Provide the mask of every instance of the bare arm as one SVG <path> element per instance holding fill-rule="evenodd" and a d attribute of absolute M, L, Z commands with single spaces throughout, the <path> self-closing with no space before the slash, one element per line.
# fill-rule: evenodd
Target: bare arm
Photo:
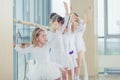
<path fill-rule="evenodd" d="M 91 4 L 90 6 L 89 4 L 88 11 L 88 12 L 83 14 L 83 20 L 86 24 L 90 24 L 92 20 L 93 9 Z"/>
<path fill-rule="evenodd" d="M 23 43 L 19 44 L 13 44 L 14 48 L 17 52 L 24 53 L 29 53 L 29 48 L 28 48 L 30 45 L 30 43 Z"/>
<path fill-rule="evenodd" d="M 65 12 L 64 24 L 63 23 L 61 33 L 63 33 L 63 32 L 66 27 L 68 23 L 69 18 L 68 7 L 67 3 L 65 2 L 64 1 L 64 6 L 66 13 Z"/>

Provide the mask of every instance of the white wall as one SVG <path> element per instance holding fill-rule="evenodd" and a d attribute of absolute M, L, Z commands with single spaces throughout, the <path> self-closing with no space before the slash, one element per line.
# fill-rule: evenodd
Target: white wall
<path fill-rule="evenodd" d="M 13 80 L 13 44 L 12 46 L 13 42 L 13 0 L 0 0 L 0 80 Z"/>

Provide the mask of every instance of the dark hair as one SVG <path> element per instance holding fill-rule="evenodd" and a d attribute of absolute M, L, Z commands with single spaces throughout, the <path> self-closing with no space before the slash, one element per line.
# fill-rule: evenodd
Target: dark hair
<path fill-rule="evenodd" d="M 58 14 L 56 13 L 51 13 L 49 18 L 52 19 L 53 17 L 54 16 Z"/>
<path fill-rule="evenodd" d="M 57 14 L 55 15 L 50 19 L 54 22 L 57 21 L 58 23 L 63 24 L 64 24 L 64 18 Z"/>
<path fill-rule="evenodd" d="M 64 24 L 64 18 L 60 16 L 57 18 L 57 22 L 63 24 Z"/>

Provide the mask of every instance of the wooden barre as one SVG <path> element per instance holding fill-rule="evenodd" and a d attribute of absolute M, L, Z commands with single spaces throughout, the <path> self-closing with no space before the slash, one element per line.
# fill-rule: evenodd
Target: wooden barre
<path fill-rule="evenodd" d="M 26 21 L 22 21 L 15 19 L 13 19 L 13 22 L 16 23 L 23 24 L 29 26 L 33 26 L 42 28 L 47 29 L 51 28 L 50 27 L 41 25 L 40 24 L 36 24 Z"/>

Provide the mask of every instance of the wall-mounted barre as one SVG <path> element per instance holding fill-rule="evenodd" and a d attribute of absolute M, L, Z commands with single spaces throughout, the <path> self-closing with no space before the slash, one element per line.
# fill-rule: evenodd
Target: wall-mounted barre
<path fill-rule="evenodd" d="M 27 21 L 23 21 L 15 19 L 13 19 L 13 22 L 16 23 L 23 24 L 28 26 L 32 26 L 39 27 L 45 29 L 49 29 L 51 27 L 41 25 L 39 24 L 35 24 Z"/>

